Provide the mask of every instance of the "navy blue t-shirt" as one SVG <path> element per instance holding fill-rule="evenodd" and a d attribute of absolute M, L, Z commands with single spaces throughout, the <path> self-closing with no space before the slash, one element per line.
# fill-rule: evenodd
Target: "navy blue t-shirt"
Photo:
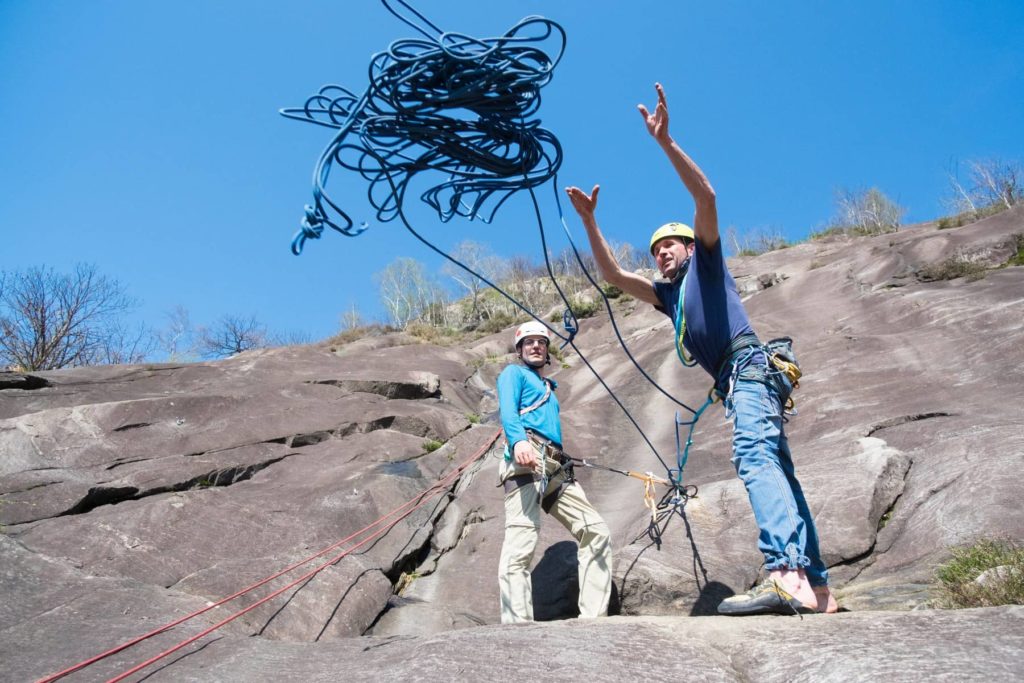
<path fill-rule="evenodd" d="M 747 314 L 738 294 L 735 282 L 724 261 L 720 239 L 709 252 L 697 239 L 694 255 L 689 261 L 688 276 L 681 271 L 672 282 L 661 280 L 652 283 L 661 305 L 656 307 L 675 321 L 677 313 L 680 286 L 685 282 L 684 304 L 686 329 L 683 343 L 688 352 L 714 379 L 718 366 L 733 340 L 742 335 L 754 334 Z"/>

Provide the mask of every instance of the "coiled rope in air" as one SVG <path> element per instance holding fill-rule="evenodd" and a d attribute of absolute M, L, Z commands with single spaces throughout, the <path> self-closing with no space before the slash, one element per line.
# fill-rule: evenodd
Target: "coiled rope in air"
<path fill-rule="evenodd" d="M 381 0 L 385 8 L 423 37 L 398 40 L 370 59 L 368 88 L 360 95 L 339 85 L 325 85 L 301 107 L 281 109 L 283 116 L 335 129 L 336 134 L 320 155 L 313 172 L 313 203 L 306 206 L 300 229 L 292 243 L 292 253 L 300 254 L 307 240 L 320 238 L 325 226 L 352 237 L 367 229 L 367 223 L 358 225 L 328 194 L 326 184 L 335 165 L 359 175 L 369 185 L 368 197 L 381 223 L 397 219 L 425 246 L 489 286 L 530 317 L 540 322 L 575 352 L 617 404 L 679 487 L 685 455 L 677 449 L 675 469 L 668 465 L 632 415 L 574 343 L 580 324 L 551 267 L 536 189 L 551 182 L 563 227 L 579 266 L 605 302 L 615 333 L 628 357 L 652 386 L 693 415 L 700 414 L 659 386 L 632 356 L 620 332 L 608 299 L 582 261 L 563 217 L 556 174 L 562 163 L 562 149 L 556 136 L 539 124 L 540 89 L 549 82 L 565 50 L 566 31 L 554 21 L 539 16 L 526 17 L 502 35 L 484 39 L 442 30 L 404 0 Z M 562 331 L 556 330 L 496 284 L 430 242 L 410 225 L 403 209 L 411 179 L 430 170 L 441 179 L 420 195 L 444 223 L 456 216 L 490 222 L 501 205 L 515 193 L 524 189 L 529 195 L 538 221 L 547 272 L 566 307 Z"/>

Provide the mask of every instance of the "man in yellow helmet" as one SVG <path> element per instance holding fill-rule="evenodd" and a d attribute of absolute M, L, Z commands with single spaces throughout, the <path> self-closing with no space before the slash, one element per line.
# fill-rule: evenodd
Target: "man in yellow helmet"
<path fill-rule="evenodd" d="M 653 233 L 649 246 L 659 271 L 668 280 L 652 282 L 620 267 L 597 225 L 595 214 L 599 187 L 595 185 L 590 195 L 575 186 L 566 190 L 584 225 L 601 275 L 607 282 L 666 313 L 675 323 L 675 346 L 684 365 L 698 364 L 714 378 L 716 390 L 726 397 L 727 416 L 733 416 L 733 463 L 746 488 L 760 532 L 758 542 L 769 576 L 746 593 L 725 599 L 717 610 L 723 614 L 736 615 L 806 611 L 833 612 L 838 608 L 828 586 L 828 571 L 821 558 L 815 525 L 796 475 L 784 431 L 783 408 L 793 388 L 788 377 L 774 368 L 751 326 L 732 277 L 725 265 L 719 233 L 715 192 L 705 175 L 670 136 L 668 107 L 662 86 L 656 83 L 658 102 L 653 114 L 642 104 L 638 107 L 651 136 L 659 144 L 692 197 L 696 206 L 693 229 L 680 223 L 668 223 Z"/>

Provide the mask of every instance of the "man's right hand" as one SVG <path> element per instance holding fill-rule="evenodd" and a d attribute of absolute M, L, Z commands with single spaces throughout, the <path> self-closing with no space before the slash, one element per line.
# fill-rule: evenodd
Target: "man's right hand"
<path fill-rule="evenodd" d="M 596 207 L 599 189 L 599 185 L 595 185 L 590 195 L 588 195 L 582 190 L 575 186 L 567 188 L 566 191 L 575 210 L 586 223 L 587 219 L 593 220 Z"/>
<path fill-rule="evenodd" d="M 645 122 L 647 129 L 651 136 L 660 142 L 666 142 L 670 140 L 669 135 L 669 117 L 666 97 L 663 88 L 659 82 L 655 84 L 658 100 L 653 114 L 649 112 L 645 105 L 639 104 L 638 109 Z"/>
<path fill-rule="evenodd" d="M 539 457 L 537 451 L 528 440 L 518 441 L 514 446 L 513 456 L 517 465 L 535 468 L 539 462 Z"/>

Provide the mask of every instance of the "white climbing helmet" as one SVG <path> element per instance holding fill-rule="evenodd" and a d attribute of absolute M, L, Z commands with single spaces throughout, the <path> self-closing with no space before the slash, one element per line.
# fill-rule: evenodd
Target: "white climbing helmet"
<path fill-rule="evenodd" d="M 543 336 L 550 344 L 551 338 L 550 333 L 547 327 L 538 321 L 532 320 L 522 324 L 516 329 L 514 337 L 514 345 L 517 349 L 520 343 L 525 337 L 534 336 Z"/>

